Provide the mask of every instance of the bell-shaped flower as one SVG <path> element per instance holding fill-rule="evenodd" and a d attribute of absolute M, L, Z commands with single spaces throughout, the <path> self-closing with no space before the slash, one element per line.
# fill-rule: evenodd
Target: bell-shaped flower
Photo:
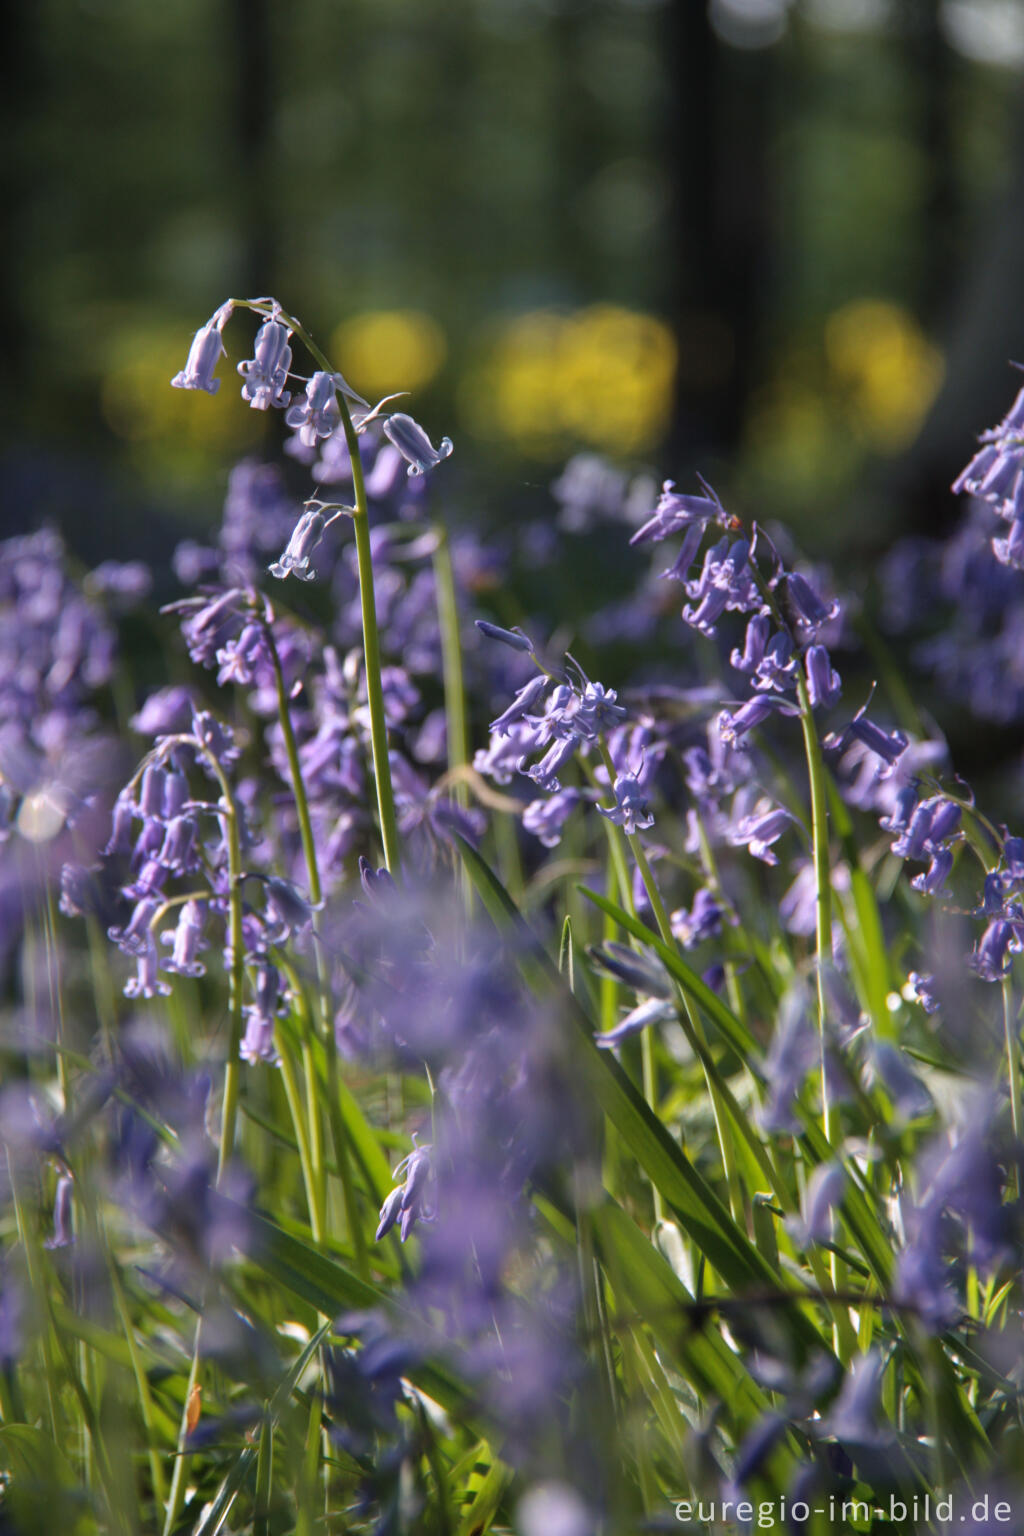
<path fill-rule="evenodd" d="M 221 333 L 231 313 L 231 307 L 228 303 L 220 308 L 208 323 L 197 331 L 192 342 L 185 366 L 171 381 L 172 387 L 193 390 L 202 390 L 213 395 L 219 390 L 220 380 L 213 377 L 217 363 L 225 351 Z"/>
<path fill-rule="evenodd" d="M 335 376 L 322 370 L 313 374 L 307 384 L 303 400 L 293 403 L 286 412 L 285 419 L 287 425 L 297 430 L 298 439 L 305 450 L 315 448 L 319 439 L 330 437 L 340 422 L 340 411 L 337 400 L 337 382 Z"/>
<path fill-rule="evenodd" d="M 325 520 L 322 514 L 314 509 L 308 509 L 302 514 L 293 531 L 286 548 L 278 560 L 269 566 L 270 573 L 283 580 L 290 574 L 304 581 L 314 580 L 316 574 L 310 563 L 310 557 L 322 538 L 325 526 Z"/>
<path fill-rule="evenodd" d="M 420 475 L 433 468 L 453 452 L 453 443 L 449 437 L 442 438 L 439 448 L 435 449 L 425 431 L 406 413 L 394 413 L 386 418 L 383 425 L 384 434 L 408 462 L 407 476 L 412 477 Z"/>
<path fill-rule="evenodd" d="M 616 804 L 613 808 L 597 807 L 599 812 L 612 822 L 622 827 L 628 836 L 654 825 L 654 817 L 650 810 L 646 797 L 635 776 L 630 774 L 622 774 L 617 777 L 613 786 Z"/>
<path fill-rule="evenodd" d="M 253 359 L 239 363 L 237 371 L 243 377 L 242 398 L 248 401 L 254 409 L 265 410 L 271 406 L 285 408 L 292 397 L 285 387 L 292 360 L 292 353 L 289 344 L 290 332 L 278 320 L 268 319 L 260 329 L 255 340 Z"/>

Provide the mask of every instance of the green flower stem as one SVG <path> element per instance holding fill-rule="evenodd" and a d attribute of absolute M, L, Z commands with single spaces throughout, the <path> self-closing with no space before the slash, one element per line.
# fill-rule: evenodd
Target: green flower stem
<path fill-rule="evenodd" d="M 1004 1034 L 1007 1061 L 1011 1116 L 1014 1140 L 1018 1146 L 1021 1141 L 1021 1090 L 1019 1060 L 1019 1036 L 1014 1015 L 1012 980 L 1007 975 L 1002 982 Z M 1018 1169 L 1011 1159 L 1011 1169 L 1009 1179 L 1009 1192 L 1012 1199 L 1016 1199 L 1018 1194 Z"/>
<path fill-rule="evenodd" d="M 745 1207 L 728 1114 L 713 1073 L 702 1025 L 691 1001 L 678 985 L 674 985 L 677 1006 L 690 1042 L 705 1070 L 729 1192 L 731 1213 L 738 1226 L 746 1230 Z M 665 906 L 638 834 L 629 834 L 604 817 L 613 846 L 620 848 L 622 865 L 626 865 L 625 848 L 630 851 L 637 865 L 663 941 L 674 947 L 676 942 Z M 650 1108 L 657 1114 L 652 1032 L 647 1028 L 641 1034 L 644 1093 Z M 599 750 L 609 783 L 608 800 L 610 806 L 615 803 L 611 787 L 615 778 L 615 769 L 606 742 L 600 738 Z M 628 866 L 624 878 L 620 876 L 624 897 L 623 905 L 635 916 Z M 659 1193 L 655 1190 L 655 1213 L 658 1223 L 665 1218 Z"/>
<path fill-rule="evenodd" d="M 804 675 L 798 669 L 796 679 L 811 798 L 813 861 L 816 885 L 816 973 L 820 1053 L 820 1081 L 823 1135 L 829 1147 L 835 1149 L 837 1125 L 827 1076 L 827 999 L 825 987 L 825 971 L 832 957 L 832 896 L 826 778 L 820 743 Z M 841 1321 L 834 1321 L 834 1345 L 842 1364 L 847 1365 L 851 1357 L 850 1323 L 845 1314 Z M 830 1256 L 830 1271 L 834 1292 L 842 1292 L 846 1283 L 846 1268 L 833 1252 Z"/>
<path fill-rule="evenodd" d="M 279 654 L 271 627 L 268 623 L 264 631 L 274 673 L 279 717 L 292 786 L 312 906 L 319 907 L 322 900 L 322 888 L 309 807 Z M 303 1171 L 310 1200 L 311 1227 L 317 1240 L 323 1233 L 326 1215 L 326 1177 L 324 1167 L 322 1124 L 307 1014 L 304 1008 L 300 1011 L 303 1022 L 302 1050 L 309 1134 L 300 1141 L 300 1152 L 304 1145 L 307 1159 Z M 321 948 L 314 935 L 314 946 L 320 1019 L 326 1051 L 334 1041 Z"/>
<path fill-rule="evenodd" d="M 355 534 L 363 634 L 364 664 L 370 720 L 371 748 L 378 803 L 378 810 L 385 865 L 395 879 L 400 879 L 400 851 L 388 752 L 387 732 L 381 683 L 381 662 L 376 612 L 367 498 L 357 436 L 344 392 L 339 390 L 337 398 L 352 469 L 355 510 L 352 518 Z M 319 367 L 329 373 L 335 372 L 329 360 L 294 317 L 281 312 L 278 319 L 298 337 Z M 269 315 L 268 306 L 248 301 L 233 301 L 260 314 Z"/>
<path fill-rule="evenodd" d="M 190 1458 L 186 1448 L 188 1434 L 187 1419 L 188 1407 L 198 1382 L 202 1323 L 205 1300 L 204 1295 L 200 1300 L 199 1314 L 197 1318 L 190 1369 L 186 1384 L 182 1410 L 182 1416 L 165 1513 L 163 1536 L 171 1536 L 176 1526 L 184 1493 L 185 1479 Z"/>
<path fill-rule="evenodd" d="M 302 1111 L 302 1098 L 298 1077 L 289 1044 L 282 1030 L 278 1029 L 277 1045 L 282 1080 L 295 1134 L 314 1242 L 321 1243 L 324 1233 L 324 1207 L 310 1150 L 309 1133 Z"/>
<path fill-rule="evenodd" d="M 135 1329 L 128 1308 L 116 1260 L 108 1246 L 106 1252 L 107 1264 L 115 1306 L 126 1342 L 138 1395 L 139 1407 L 145 1434 L 149 1469 L 153 1487 L 154 1500 L 157 1508 L 165 1502 L 166 1488 L 163 1470 L 156 1448 L 156 1424 L 148 1378 L 139 1352 Z"/>
<path fill-rule="evenodd" d="M 469 762 L 469 741 L 460 626 L 456 589 L 447 526 L 439 519 L 433 523 L 436 541 L 432 558 L 441 641 L 447 741 L 447 759 L 449 773 L 454 775 Z M 461 806 L 468 804 L 468 787 L 457 775 L 454 782 L 454 797 Z"/>
<path fill-rule="evenodd" d="M 232 958 L 229 980 L 229 1009 L 230 1025 L 221 1116 L 221 1130 L 215 1185 L 220 1186 L 234 1149 L 241 1083 L 240 1049 L 242 1036 L 242 1004 L 244 984 L 244 941 L 242 923 L 242 871 L 241 848 L 237 809 L 230 785 L 220 763 L 194 736 L 170 739 L 201 753 L 209 764 L 221 791 L 228 837 L 229 911 L 229 936 Z M 188 1436 L 187 1415 L 192 1392 L 198 1381 L 203 1307 L 201 1303 L 196 1324 L 191 1363 L 184 1401 L 164 1525 L 164 1536 L 170 1536 L 176 1524 L 184 1492 L 184 1481 L 189 1460 L 186 1445 Z"/>
<path fill-rule="evenodd" d="M 340 1085 L 336 1037 L 331 1012 L 322 949 L 314 933 L 318 1005 L 326 1068 L 328 1119 L 357 1265 L 362 1278 L 369 1278 L 368 1256 L 352 1179 L 348 1134 L 339 1108 Z M 280 719 L 302 843 L 312 904 L 318 908 L 324 898 L 308 801 L 277 648 L 268 625 L 267 636 L 273 666 Z M 316 1069 L 308 1027 L 303 1037 L 303 1062 L 309 1120 L 310 1177 L 321 1231 L 325 1220 L 325 1174 Z M 301 993 L 294 975 L 289 978 L 296 996 Z"/>
<path fill-rule="evenodd" d="M 823 1130 L 826 1141 L 833 1147 L 835 1126 L 826 1073 L 826 1046 L 827 1000 L 825 989 L 825 969 L 832 959 L 832 894 L 826 783 L 821 749 L 805 680 L 798 670 L 796 679 L 811 798 L 813 861 L 816 885 L 816 971 L 821 1063 L 821 1085 Z"/>

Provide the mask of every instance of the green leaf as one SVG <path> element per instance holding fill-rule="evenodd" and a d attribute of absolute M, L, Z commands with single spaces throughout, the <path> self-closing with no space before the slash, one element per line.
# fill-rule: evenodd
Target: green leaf
<path fill-rule="evenodd" d="M 328 1317 L 337 1317 L 340 1312 L 378 1310 L 390 1313 L 401 1323 L 403 1315 L 387 1292 L 358 1277 L 341 1264 L 287 1233 L 267 1217 L 255 1212 L 248 1212 L 246 1217 L 256 1238 L 251 1261 L 291 1293 Z M 454 1376 L 441 1366 L 425 1362 L 410 1371 L 411 1379 L 444 1408 L 454 1412 L 467 1407 L 467 1394 Z M 422 1334 L 422 1322 L 408 1316 L 409 1330 Z"/>
<path fill-rule="evenodd" d="M 459 838 L 459 847 L 484 905 L 498 928 L 510 935 L 526 976 L 546 992 L 556 994 L 579 1036 L 573 1054 L 583 1082 L 699 1250 L 731 1289 L 740 1293 L 777 1284 L 775 1272 L 731 1218 L 730 1213 L 651 1110 L 614 1058 L 594 1045 L 593 1026 L 578 1001 L 568 992 L 545 951 L 490 868 L 476 851 Z M 822 1336 L 802 1313 L 794 1315 L 794 1328 L 807 1341 L 823 1344 Z"/>
<path fill-rule="evenodd" d="M 694 1299 L 667 1261 L 616 1202 L 607 1199 L 590 1213 L 596 1249 L 625 1315 L 649 1327 L 657 1342 L 664 1362 L 674 1364 L 703 1397 L 720 1403 L 731 1427 L 740 1434 L 768 1408 L 768 1397 L 748 1373 L 741 1360 L 730 1350 L 713 1320 L 706 1326 L 694 1324 L 688 1311 Z"/>
<path fill-rule="evenodd" d="M 216 1536 L 223 1527 L 235 1498 L 247 1482 L 259 1458 L 256 1446 L 245 1446 L 221 1484 L 215 1497 L 206 1507 L 195 1529 L 194 1536 Z M 269 1402 L 263 1424 L 263 1436 L 267 1433 L 279 1419 L 309 1363 L 328 1335 L 332 1325 L 328 1321 L 312 1336 L 274 1392 Z"/>

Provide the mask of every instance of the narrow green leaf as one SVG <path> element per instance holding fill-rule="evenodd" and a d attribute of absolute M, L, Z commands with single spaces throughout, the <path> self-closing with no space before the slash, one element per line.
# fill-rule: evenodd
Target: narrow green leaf
<path fill-rule="evenodd" d="M 577 1000 L 565 988 L 553 964 L 493 872 L 477 852 L 459 838 L 464 859 L 485 906 L 499 930 L 509 933 L 526 974 L 560 997 L 565 1013 L 577 1030 L 580 1044 L 574 1055 L 585 1087 L 592 1095 L 699 1250 L 731 1289 L 740 1293 L 778 1283 L 774 1271 L 732 1219 L 730 1213 L 651 1110 L 614 1058 L 594 1045 L 592 1024 Z M 806 1339 L 823 1345 L 822 1336 L 803 1314 L 794 1314 L 794 1328 Z"/>

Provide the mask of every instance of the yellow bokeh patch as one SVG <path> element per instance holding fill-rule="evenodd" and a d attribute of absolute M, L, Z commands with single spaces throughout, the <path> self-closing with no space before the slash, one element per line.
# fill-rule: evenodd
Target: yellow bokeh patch
<path fill-rule="evenodd" d="M 492 337 L 480 366 L 465 380 L 459 394 L 462 415 L 476 436 L 510 441 L 518 450 L 543 456 L 561 449 L 568 438 L 609 452 L 635 453 L 656 445 L 664 432 L 670 411 L 677 356 L 675 340 L 669 327 L 655 316 L 612 305 L 597 305 L 573 312 L 546 310 L 527 312 L 503 324 Z"/>
<path fill-rule="evenodd" d="M 890 302 L 868 298 L 848 303 L 830 315 L 825 328 L 825 354 L 832 381 L 843 394 L 854 419 L 873 446 L 884 451 L 898 450 L 913 439 L 941 384 L 944 371 L 942 357 L 907 311 Z"/>
<path fill-rule="evenodd" d="M 331 353 L 348 381 L 368 396 L 378 397 L 398 390 L 415 390 L 430 383 L 444 364 L 447 354 L 447 343 L 441 327 L 427 314 L 414 310 L 376 310 L 358 314 L 338 326 L 331 339 Z"/>

